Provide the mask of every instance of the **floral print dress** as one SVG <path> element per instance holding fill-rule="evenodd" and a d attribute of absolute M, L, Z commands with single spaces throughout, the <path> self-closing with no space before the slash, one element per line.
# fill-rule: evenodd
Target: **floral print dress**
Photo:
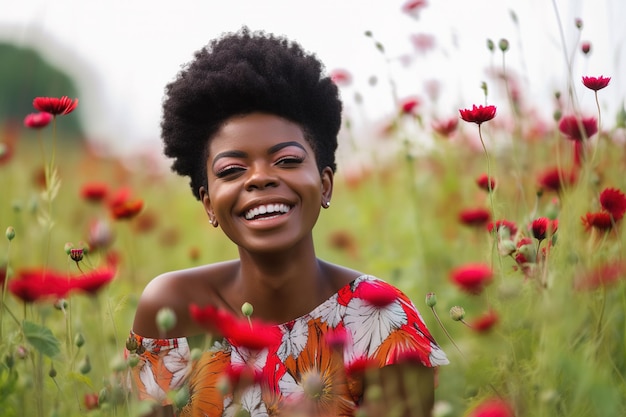
<path fill-rule="evenodd" d="M 172 404 L 170 392 L 186 386 L 189 393 L 188 403 L 176 411 L 178 416 L 234 416 L 242 407 L 253 417 L 279 415 L 290 409 L 302 412 L 305 406 L 319 415 L 353 416 L 363 396 L 362 373 L 370 366 L 381 367 L 409 359 L 430 367 L 447 364 L 448 360 L 427 329 L 421 316 L 407 296 L 393 286 L 373 276 L 363 275 L 344 287 L 308 314 L 286 323 L 275 326 L 280 341 L 273 346 L 256 351 L 234 345 L 227 340 L 217 343 L 198 358 L 191 359 L 189 346 L 185 338 L 165 339 L 144 338 L 131 332 L 131 339 L 138 348 L 139 364 L 131 369 L 132 381 L 140 399 L 151 399 L 162 404 Z M 251 380 L 239 391 L 224 392 L 224 381 L 233 375 L 235 369 L 253 369 Z"/>

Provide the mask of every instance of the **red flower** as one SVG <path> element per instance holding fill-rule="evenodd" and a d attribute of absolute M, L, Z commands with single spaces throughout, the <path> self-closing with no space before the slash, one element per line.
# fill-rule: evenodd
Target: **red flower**
<path fill-rule="evenodd" d="M 478 208 L 474 209 L 468 209 L 462 210 L 459 214 L 459 221 L 463 224 L 469 226 L 475 226 L 482 227 L 486 226 L 490 219 L 491 215 L 488 209 L 482 208 Z"/>
<path fill-rule="evenodd" d="M 610 213 L 606 212 L 599 212 L 595 213 L 586 213 L 586 215 L 581 218 L 583 224 L 588 231 L 591 227 L 601 231 L 610 231 L 613 227 L 613 221 Z"/>
<path fill-rule="evenodd" d="M 8 290 L 15 296 L 27 303 L 53 298 L 62 298 L 66 296 L 70 289 L 67 278 L 61 274 L 51 270 L 37 269 L 26 269 L 18 272 L 15 278 L 8 283 Z"/>
<path fill-rule="evenodd" d="M 556 231 L 558 227 L 558 220 L 552 220 L 546 217 L 542 217 L 536 219 L 532 221 L 531 228 L 532 233 L 534 238 L 540 241 L 545 239 L 545 238 L 553 235 Z"/>
<path fill-rule="evenodd" d="M 41 112 L 37 113 L 32 113 L 28 115 L 24 118 L 24 126 L 29 128 L 38 129 L 45 127 L 49 124 L 52 119 L 52 114 L 45 112 Z"/>
<path fill-rule="evenodd" d="M 492 176 L 490 179 L 486 173 L 482 173 L 476 180 L 476 185 L 477 183 L 478 187 L 488 192 L 491 190 L 492 191 L 495 189 L 496 183 L 495 179 Z"/>
<path fill-rule="evenodd" d="M 346 375 L 350 377 L 359 377 L 363 375 L 370 369 L 378 368 L 378 363 L 375 359 L 365 356 L 359 356 L 348 364 L 345 369 L 346 371 Z"/>
<path fill-rule="evenodd" d="M 494 230 L 499 233 L 503 229 L 507 229 L 511 236 L 517 233 L 518 229 L 515 223 L 507 220 L 498 220 L 487 225 L 487 229 L 491 234 Z"/>
<path fill-rule="evenodd" d="M 408 0 L 402 7 L 402 11 L 406 13 L 415 18 L 419 18 L 419 14 L 421 10 L 427 6 L 428 4 L 426 0 Z"/>
<path fill-rule="evenodd" d="M 118 220 L 134 218 L 142 209 L 143 207 L 143 201 L 140 199 L 132 199 L 130 188 L 122 188 L 115 193 L 109 200 L 109 207 L 112 217 Z"/>
<path fill-rule="evenodd" d="M 497 398 L 492 398 L 484 401 L 480 404 L 470 413 L 468 417 L 514 417 L 514 413 L 509 404 L 501 399 Z"/>
<path fill-rule="evenodd" d="M 50 97 L 37 97 L 33 100 L 33 104 L 34 108 L 42 112 L 46 112 L 55 115 L 65 115 L 70 113 L 76 108 L 78 103 L 78 99 L 72 100 L 66 96 L 60 98 Z"/>
<path fill-rule="evenodd" d="M 411 97 L 404 99 L 400 104 L 401 113 L 404 114 L 411 115 L 415 114 L 418 107 L 419 107 L 420 103 L 419 99 L 415 97 Z"/>
<path fill-rule="evenodd" d="M 398 292 L 394 287 L 382 282 L 363 282 L 358 287 L 356 296 L 371 305 L 378 308 L 383 308 L 394 302 L 398 297 Z"/>
<path fill-rule="evenodd" d="M 597 91 L 604 88 L 610 83 L 611 77 L 602 77 L 604 76 L 597 77 L 593 77 L 583 76 L 582 79 L 584 85 L 588 88 L 592 90 Z"/>
<path fill-rule="evenodd" d="M 581 51 L 586 55 L 590 53 L 591 49 L 591 43 L 587 41 L 581 43 Z"/>
<path fill-rule="evenodd" d="M 593 117 L 581 118 L 571 115 L 562 117 L 559 123 L 559 128 L 560 132 L 567 136 L 568 139 L 577 141 L 581 141 L 584 139 L 588 139 L 598 131 L 597 120 Z"/>
<path fill-rule="evenodd" d="M 539 185 L 544 189 L 558 192 L 562 190 L 564 186 L 569 186 L 575 184 L 577 177 L 576 171 L 572 170 L 568 172 L 560 169 L 557 166 L 552 168 L 548 168 L 539 175 L 538 180 Z"/>
<path fill-rule="evenodd" d="M 621 220 L 626 212 L 626 195 L 618 189 L 614 188 L 607 188 L 600 193 L 600 198 L 599 198 L 602 208 L 606 211 L 610 213 L 614 221 L 618 221 Z"/>
<path fill-rule="evenodd" d="M 98 408 L 99 402 L 99 395 L 96 393 L 88 393 L 84 395 L 84 400 L 85 408 L 88 410 L 93 410 L 97 408 Z"/>
<path fill-rule="evenodd" d="M 83 185 L 80 191 L 81 197 L 88 201 L 93 202 L 100 202 L 104 200 L 107 196 L 109 192 L 109 188 L 107 184 L 99 182 L 91 182 Z"/>
<path fill-rule="evenodd" d="M 583 272 L 577 275 L 574 280 L 574 288 L 578 290 L 593 290 L 599 287 L 613 285 L 620 279 L 626 278 L 626 262 L 619 260 L 621 261 L 614 261 L 591 270 Z"/>
<path fill-rule="evenodd" d="M 458 286 L 462 290 L 470 294 L 476 295 L 481 293 L 485 286 L 491 282 L 493 275 L 493 271 L 488 265 L 482 264 L 467 264 L 456 268 L 451 271 L 450 275 L 452 282 Z"/>
<path fill-rule="evenodd" d="M 85 292 L 91 295 L 96 295 L 101 289 L 112 281 L 115 276 L 116 271 L 110 267 L 106 267 L 97 269 L 79 276 L 72 277 L 69 282 L 70 289 Z"/>
<path fill-rule="evenodd" d="M 334 349 L 343 350 L 344 346 L 348 343 L 349 339 L 349 335 L 347 331 L 344 327 L 338 327 L 336 328 L 330 328 L 324 335 L 324 340 L 328 346 Z"/>
<path fill-rule="evenodd" d="M 480 333 L 484 333 L 489 331 L 499 322 L 499 316 L 494 310 L 490 310 L 473 320 L 470 325 L 474 330 Z"/>
<path fill-rule="evenodd" d="M 341 86 L 346 86 L 350 84 L 352 80 L 352 76 L 351 75 L 347 70 L 341 69 L 336 69 L 331 72 L 330 77 L 331 79 L 336 85 Z"/>
<path fill-rule="evenodd" d="M 479 105 L 480 106 L 473 105 L 472 109 L 460 109 L 459 111 L 462 119 L 467 122 L 471 122 L 475 123 L 479 125 L 494 118 L 496 113 L 496 107 L 492 105 L 485 106 Z"/>
<path fill-rule="evenodd" d="M 228 327 L 237 319 L 235 317 L 225 311 L 209 305 L 202 308 L 196 305 L 192 304 L 189 307 L 190 314 L 193 320 L 205 328 L 208 332 L 212 333 L 216 332 L 223 336 L 223 328 Z"/>
<path fill-rule="evenodd" d="M 458 125 L 458 118 L 450 118 L 446 120 L 437 120 L 433 121 L 431 125 L 434 131 L 443 136 L 447 138 L 451 136 L 456 130 Z"/>

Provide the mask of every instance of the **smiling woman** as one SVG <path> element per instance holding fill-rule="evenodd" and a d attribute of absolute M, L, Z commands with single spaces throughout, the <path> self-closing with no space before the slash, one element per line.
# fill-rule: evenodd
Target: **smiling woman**
<path fill-rule="evenodd" d="M 332 195 L 338 132 L 341 120 L 341 104 L 336 86 L 326 74 L 320 61 L 297 44 L 270 34 L 245 30 L 226 35 L 196 53 L 195 58 L 167 88 L 162 129 L 166 154 L 174 159 L 172 167 L 177 173 L 190 177 L 191 191 L 201 202 L 213 227 L 220 228 L 238 248 L 239 259 L 161 274 L 146 286 L 139 303 L 126 351 L 139 363 L 131 370 L 137 396 L 155 402 L 154 415 L 209 416 L 233 415 L 244 410 L 250 416 L 287 415 L 328 416 L 387 415 L 392 407 L 404 416 L 430 416 L 434 393 L 434 368 L 448 362 L 410 299 L 397 288 L 376 277 L 321 260 L 316 256 L 312 231 L 323 208 L 329 208 Z M 192 356 L 186 338 L 207 332 L 221 340 L 206 351 Z"/>

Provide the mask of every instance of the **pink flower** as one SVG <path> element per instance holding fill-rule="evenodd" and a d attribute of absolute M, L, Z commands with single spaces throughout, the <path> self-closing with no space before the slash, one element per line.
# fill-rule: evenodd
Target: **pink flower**
<path fill-rule="evenodd" d="M 36 97 L 33 101 L 33 107 L 41 112 L 45 112 L 49 113 L 53 115 L 65 115 L 70 113 L 77 107 L 78 103 L 78 99 L 73 100 L 67 97 L 68 96 L 64 96 L 60 98 L 50 97 Z"/>
<path fill-rule="evenodd" d="M 621 220 L 626 212 L 626 195 L 617 188 L 605 188 L 600 194 L 599 198 L 602 208 L 606 211 L 610 213 L 614 221 L 618 221 Z"/>
<path fill-rule="evenodd" d="M 602 77 L 604 76 L 597 77 L 593 77 L 583 76 L 582 79 L 584 85 L 588 88 L 592 90 L 597 91 L 604 88 L 610 83 L 611 77 Z"/>
<path fill-rule="evenodd" d="M 448 138 L 456 131 L 458 124 L 458 118 L 454 117 L 446 120 L 437 120 L 433 121 L 431 125 L 434 131 L 444 137 Z"/>
<path fill-rule="evenodd" d="M 32 113 L 28 115 L 24 118 L 24 126 L 30 128 L 36 129 L 40 129 L 45 127 L 49 124 L 52 119 L 52 114 L 45 112 L 40 112 L 38 113 Z"/>
<path fill-rule="evenodd" d="M 559 128 L 560 132 L 567 136 L 568 139 L 577 141 L 581 141 L 584 139 L 588 139 L 598 131 L 597 120 L 593 117 L 580 118 L 573 115 L 562 117 L 559 123 Z"/>
<path fill-rule="evenodd" d="M 574 280 L 574 288 L 577 290 L 593 290 L 599 287 L 613 285 L 620 279 L 626 279 L 626 261 L 618 260 L 609 263 L 581 273 L 576 276 Z"/>
<path fill-rule="evenodd" d="M 400 103 L 401 114 L 402 113 L 403 114 L 412 115 L 416 113 L 416 111 L 420 104 L 420 100 L 416 97 L 409 97 L 405 99 Z"/>
<path fill-rule="evenodd" d="M 406 13 L 412 17 L 417 19 L 422 9 L 425 8 L 428 4 L 426 0 L 408 0 L 402 7 L 402 11 Z"/>
<path fill-rule="evenodd" d="M 460 289 L 470 294 L 476 295 L 481 293 L 485 287 L 491 282 L 493 275 L 493 271 L 488 265 L 482 264 L 471 264 L 471 263 L 453 269 L 450 274 L 450 277 L 453 283 L 457 285 Z"/>
<path fill-rule="evenodd" d="M 331 72 L 330 77 L 333 82 L 339 86 L 345 86 L 349 85 L 352 81 L 352 77 L 350 73 L 346 70 L 342 69 L 336 69 Z"/>
<path fill-rule="evenodd" d="M 471 122 L 475 123 L 479 125 L 494 118 L 496 113 L 496 107 L 492 105 L 485 106 L 479 105 L 480 106 L 473 105 L 472 109 L 460 109 L 459 111 L 462 119 L 467 122 Z"/>

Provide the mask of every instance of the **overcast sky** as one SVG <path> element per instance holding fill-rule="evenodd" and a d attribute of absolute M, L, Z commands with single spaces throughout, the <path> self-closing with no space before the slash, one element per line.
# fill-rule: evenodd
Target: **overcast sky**
<path fill-rule="evenodd" d="M 80 114 L 93 140 L 122 149 L 157 143 L 159 132 L 160 106 L 164 87 L 196 50 L 223 32 L 236 30 L 243 25 L 284 35 L 299 42 L 322 59 L 328 70 L 344 68 L 353 74 L 354 84 L 343 92 L 347 111 L 360 114 L 363 122 L 374 123 L 383 119 L 393 110 L 392 95 L 387 81 L 389 73 L 397 83 L 399 96 L 425 95 L 424 82 L 435 79 L 441 83 L 441 98 L 434 112 L 451 116 L 461 108 L 484 102 L 480 83 L 486 80 L 485 69 L 494 64 L 502 65 L 500 55 L 491 56 L 486 49 L 486 40 L 506 38 L 512 43 L 506 58 L 506 67 L 520 73 L 530 94 L 539 101 L 548 101 L 555 89 L 564 89 L 567 73 L 559 28 L 559 17 L 569 50 L 578 38 L 573 22 L 577 16 L 583 19 L 581 38 L 592 42 L 594 52 L 586 59 L 575 53 L 573 76 L 576 81 L 583 75 L 612 76 L 611 86 L 602 97 L 611 112 L 623 99 L 626 51 L 626 2 L 619 0 L 432 0 L 417 19 L 401 11 L 404 0 L 188 0 L 166 1 L 142 0 L 19 0 L 0 0 L 0 40 L 35 46 L 49 59 L 62 67 L 69 57 L 50 47 L 54 43 L 62 45 L 85 62 L 94 72 L 97 80 L 81 81 Z M 434 36 L 435 49 L 423 54 L 417 52 L 410 39 L 417 34 Z M 363 33 L 368 29 L 385 45 L 389 64 Z M 357 91 L 365 98 L 363 109 L 355 110 L 351 99 Z M 374 74 L 380 82 L 374 87 L 368 82 Z M 409 66 L 399 57 L 414 57 Z M 595 106 L 590 96 L 580 99 Z M 519 24 L 513 22 L 511 11 L 515 12 Z"/>

